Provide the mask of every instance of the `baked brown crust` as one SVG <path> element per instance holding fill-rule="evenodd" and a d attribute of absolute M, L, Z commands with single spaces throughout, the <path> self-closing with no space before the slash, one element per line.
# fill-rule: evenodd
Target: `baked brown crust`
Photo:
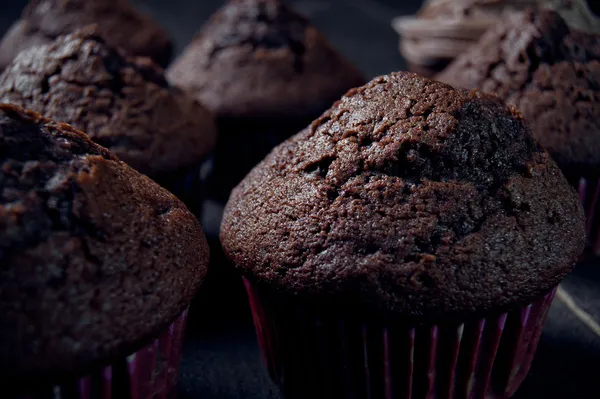
<path fill-rule="evenodd" d="M 35 381 L 39 383 L 74 374 L 78 376 L 95 366 L 129 354 L 170 323 L 188 305 L 205 275 L 208 267 L 208 247 L 198 221 L 179 200 L 149 179 L 130 168 L 105 149 L 93 143 L 84 134 L 65 124 L 57 123 L 12 105 L 0 104 L 0 346 L 0 386 Z"/>
<path fill-rule="evenodd" d="M 120 46 L 132 55 L 149 57 L 162 66 L 166 66 L 171 58 L 173 50 L 173 45 L 167 33 L 153 20 L 148 16 L 139 12 L 126 0 L 31 0 L 18 21 L 9 30 L 0 43 L 0 70 L 6 67 L 17 55 L 21 51 L 36 45 L 49 43 L 59 36 L 67 34 L 89 25 L 96 25 L 99 33 L 113 46 Z"/>
<path fill-rule="evenodd" d="M 253 281 L 305 300 L 341 301 L 348 310 L 361 308 L 434 321 L 444 318 L 458 319 L 522 306 L 550 290 L 571 270 L 584 246 L 584 216 L 576 194 L 547 153 L 536 144 L 517 110 L 507 106 L 495 96 L 461 90 L 409 73 L 395 73 L 377 78 L 359 89 L 352 90 L 310 127 L 278 147 L 244 179 L 231 195 L 221 226 L 221 242 L 228 257 Z"/>
<path fill-rule="evenodd" d="M 309 116 L 318 116 L 349 89 L 364 83 L 363 75 L 333 48 L 324 36 L 305 18 L 297 13 L 285 3 L 278 0 L 231 0 L 216 13 L 168 70 L 168 77 L 171 82 L 191 92 L 218 117 L 273 118 L 279 117 L 294 118 Z"/>
<path fill-rule="evenodd" d="M 110 46 L 92 29 L 87 28 L 58 38 L 50 44 L 24 51 L 9 66 L 0 77 L 0 102 L 12 103 L 38 112 L 52 119 L 68 123 L 85 132 L 96 142 L 112 151 L 121 159 L 139 171 L 159 180 L 163 180 L 171 173 L 199 164 L 215 145 L 217 130 L 212 114 L 184 92 L 169 85 L 164 76 L 164 71 L 148 59 L 128 57 L 116 48 Z"/>
<path fill-rule="evenodd" d="M 600 35 L 586 34 L 572 30 L 557 13 L 550 11 L 535 12 L 530 10 L 508 19 L 491 30 L 471 49 L 457 58 L 451 65 L 438 76 L 438 80 L 467 89 L 475 88 L 498 95 L 509 103 L 517 106 L 531 126 L 534 136 L 551 154 L 566 175 L 570 177 L 588 176 L 597 178 L 600 174 Z"/>
<path fill-rule="evenodd" d="M 583 0 L 427 0 L 416 15 L 396 18 L 392 25 L 401 36 L 400 50 L 412 71 L 427 76 L 432 76 L 441 71 L 454 59 L 479 41 L 482 35 L 489 29 L 500 23 L 512 13 L 517 13 L 529 8 L 554 10 L 560 14 L 571 28 L 595 34 L 600 34 L 600 15 L 594 15 L 593 5 L 594 1 Z"/>

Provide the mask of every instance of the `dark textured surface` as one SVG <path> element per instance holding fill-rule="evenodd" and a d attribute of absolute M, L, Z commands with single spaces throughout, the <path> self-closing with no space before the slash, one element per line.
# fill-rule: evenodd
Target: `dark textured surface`
<path fill-rule="evenodd" d="M 0 385 L 19 384 L 32 379 L 42 383 L 47 379 L 71 373 L 80 374 L 90 367 L 128 354 L 169 323 L 189 304 L 207 270 L 208 248 L 198 221 L 173 195 L 119 161 L 104 149 L 91 142 L 84 134 L 66 125 L 56 123 L 13 106 L 0 105 L 0 282 Z"/>
<path fill-rule="evenodd" d="M 92 31 L 86 30 L 60 37 L 54 42 L 35 49 L 24 51 L 9 65 L 0 77 L 0 101 L 15 104 L 41 113 L 55 120 L 68 123 L 85 132 L 97 143 L 109 149 L 121 159 L 139 171 L 159 180 L 163 180 L 170 174 L 198 164 L 213 147 L 216 141 L 216 126 L 210 112 L 180 90 L 169 86 L 161 69 L 145 58 L 130 58 L 108 45 Z"/>
<path fill-rule="evenodd" d="M 179 397 L 183 399 L 209 398 L 220 399 L 277 399 L 281 398 L 269 380 L 261 360 L 250 318 L 245 308 L 244 317 L 240 317 L 238 307 L 232 303 L 226 293 L 217 293 L 206 303 L 197 303 L 192 308 L 192 328 L 188 330 L 180 373 Z M 294 5 L 310 18 L 341 52 L 357 65 L 370 77 L 405 68 L 405 63 L 397 51 L 398 36 L 390 27 L 391 17 L 415 13 L 421 1 L 373 0 L 294 0 Z M 600 363 L 600 337 L 596 335 L 558 298 L 554 303 L 530 375 L 515 397 L 519 399 L 595 399 L 600 391 Z M 174 39 L 177 52 L 185 46 L 208 16 L 222 4 L 222 0 L 135 0 L 136 5 L 156 18 L 167 29 Z M 597 288 L 600 281 L 597 264 L 591 263 L 577 268 L 563 283 L 563 287 L 600 322 L 600 299 Z M 0 33 L 4 31 L 19 15 L 27 1 L 21 0 L 7 0 L 2 3 L 3 9 L 0 15 Z M 212 318 L 206 315 L 206 308 L 212 309 Z"/>
<path fill-rule="evenodd" d="M 252 167 L 262 160 L 273 147 L 308 125 L 349 89 L 364 84 L 364 78 L 359 70 L 334 49 L 325 37 L 305 18 L 287 4 L 276 0 L 233 0 L 224 4 L 169 68 L 167 75 L 171 83 L 187 90 L 212 111 L 217 118 L 220 133 L 215 156 L 215 171 L 211 184 L 213 195 L 224 203 L 232 189 Z M 232 159 L 237 160 L 234 168 L 231 164 Z"/>
<path fill-rule="evenodd" d="M 0 45 L 0 69 L 4 68 L 20 51 L 33 45 L 47 43 L 60 35 L 66 34 L 90 24 L 96 24 L 99 30 L 111 44 L 123 46 L 127 51 L 135 55 L 142 55 L 151 57 L 159 64 L 166 65 L 170 60 L 172 53 L 172 44 L 166 32 L 145 14 L 140 13 L 131 6 L 128 0 L 32 0 L 27 8 L 23 12 L 21 19 L 14 24 Z"/>
<path fill-rule="evenodd" d="M 529 86 L 520 93 L 509 97 L 508 101 L 517 105 L 529 121 L 537 136 L 566 174 L 575 181 L 582 176 L 597 178 L 600 174 L 600 62 L 592 61 L 588 63 L 561 62 L 557 64 L 540 66 L 535 73 Z"/>
<path fill-rule="evenodd" d="M 565 173 L 571 176 L 597 176 L 600 165 L 600 61 L 600 35 L 587 35 L 572 32 L 558 14 L 548 11 L 539 13 L 525 12 L 491 30 L 476 45 L 456 59 L 438 78 L 448 83 L 468 89 L 477 88 L 484 91 L 496 93 L 508 102 L 514 104 L 521 110 L 533 129 L 534 135 L 549 151 Z"/>
<path fill-rule="evenodd" d="M 222 247 L 237 267 L 251 278 L 288 294 L 340 300 L 348 306 L 367 304 L 367 308 L 434 320 L 440 317 L 462 318 L 521 306 L 546 293 L 570 271 L 584 247 L 583 213 L 577 197 L 547 153 L 538 147 L 515 109 L 507 107 L 497 98 L 474 92 L 454 90 L 449 86 L 407 73 L 396 73 L 376 79 L 348 93 L 309 128 L 278 147 L 242 181 L 232 193 L 224 214 L 221 232 Z"/>
<path fill-rule="evenodd" d="M 332 48 L 326 39 L 303 17 L 278 0 L 232 0 L 217 12 L 183 53 L 169 68 L 168 75 L 171 82 L 191 92 L 220 118 L 237 117 L 257 118 L 286 117 L 304 117 L 315 118 L 350 88 L 360 85 L 365 81 L 359 71 Z"/>

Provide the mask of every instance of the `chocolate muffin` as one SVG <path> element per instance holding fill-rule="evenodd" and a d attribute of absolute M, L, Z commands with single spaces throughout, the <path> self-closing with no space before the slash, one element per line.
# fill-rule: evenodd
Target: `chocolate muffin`
<path fill-rule="evenodd" d="M 68 123 L 84 131 L 96 142 L 112 151 L 122 160 L 175 193 L 195 211 L 199 208 L 202 178 L 199 171 L 216 142 L 216 125 L 210 112 L 180 90 L 169 85 L 164 76 L 164 71 L 149 59 L 128 57 L 119 49 L 109 45 L 91 29 L 85 29 L 58 38 L 52 43 L 24 51 L 9 65 L 0 77 L 0 102 L 12 103 L 38 112 L 53 119 Z"/>
<path fill-rule="evenodd" d="M 198 221 L 173 195 L 120 161 L 106 149 L 94 143 L 84 134 L 65 124 L 58 123 L 12 105 L 2 104 L 0 110 L 0 283 L 0 386 L 5 396 L 30 394 L 32 398 L 55 397 L 90 397 L 95 394 L 124 398 L 137 391 L 144 398 L 147 390 L 165 395 L 174 383 L 187 307 L 206 273 L 208 262 L 208 247 Z"/>
<path fill-rule="evenodd" d="M 438 76 L 440 80 L 467 89 L 477 88 L 484 91 L 496 93 L 508 102 L 517 106 L 531 126 L 534 136 L 550 153 L 573 185 L 579 185 L 582 179 L 586 180 L 584 191 L 592 191 L 583 197 L 590 220 L 594 226 L 599 225 L 594 219 L 596 203 L 590 203 L 600 177 L 600 35 L 590 35 L 570 29 L 558 14 L 550 11 L 541 12 L 527 11 L 508 20 L 485 35 L 477 45 L 460 57 Z M 596 251 L 600 250 L 600 243 L 596 243 L 597 228 L 590 225 L 589 237 Z"/>
<path fill-rule="evenodd" d="M 168 77 L 171 82 L 189 91 L 216 115 L 221 137 L 215 157 L 215 188 L 221 201 L 225 202 L 231 190 L 275 145 L 304 128 L 349 89 L 365 82 L 362 74 L 336 51 L 319 31 L 306 19 L 280 0 L 231 0 L 218 10 L 168 71 Z"/>
<path fill-rule="evenodd" d="M 527 373 L 555 287 L 574 265 L 584 245 L 584 217 L 576 195 L 550 156 L 533 139 L 519 112 L 493 95 L 464 91 L 409 73 L 393 73 L 351 91 L 308 128 L 278 147 L 235 188 L 225 210 L 220 237 L 226 253 L 246 278 L 260 343 L 274 378 L 289 397 L 383 397 L 385 392 L 395 392 L 386 397 L 487 397 L 506 398 L 515 391 Z"/>
<path fill-rule="evenodd" d="M 451 61 L 464 52 L 471 46 L 478 42 L 482 35 L 512 13 L 521 11 L 528 7 L 536 7 L 542 9 L 551 9 L 559 12 L 571 27 L 592 33 L 600 33 L 600 16 L 594 13 L 593 2 L 582 0 L 476 0 L 427 0 L 416 15 L 395 18 L 392 25 L 400 35 L 400 51 L 407 61 L 411 70 L 425 76 L 431 76 L 443 70 Z"/>
<path fill-rule="evenodd" d="M 96 25 L 100 34 L 113 46 L 121 46 L 132 55 L 149 56 L 162 66 L 166 66 L 171 58 L 173 46 L 167 34 L 154 20 L 138 11 L 126 0 L 30 0 L 21 17 L 10 29 L 0 44 L 0 70 L 6 67 L 16 56 L 21 51 L 32 46 L 49 43 L 60 36 L 92 24 Z"/>

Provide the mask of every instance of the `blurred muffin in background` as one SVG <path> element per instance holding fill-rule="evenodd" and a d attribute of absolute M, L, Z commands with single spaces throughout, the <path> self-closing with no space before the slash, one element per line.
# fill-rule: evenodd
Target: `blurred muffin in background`
<path fill-rule="evenodd" d="M 168 77 L 171 82 L 189 91 L 215 114 L 219 128 L 219 137 L 215 158 L 214 194 L 223 204 L 227 199 L 230 191 L 254 165 L 264 158 L 273 147 L 308 125 L 349 89 L 362 84 L 364 79 L 360 71 L 335 50 L 323 35 L 304 17 L 300 15 L 286 3 L 278 0 L 231 0 L 215 13 L 183 53 L 168 69 Z"/>
<path fill-rule="evenodd" d="M 164 76 L 164 70 L 147 58 L 126 56 L 123 51 L 110 45 L 92 29 L 86 28 L 67 35 L 61 36 L 52 43 L 22 51 L 0 76 L 0 101 L 15 104 L 38 112 L 55 120 L 68 123 L 84 131 L 96 142 L 109 149 L 125 162 L 153 179 L 180 197 L 194 213 L 200 212 L 203 179 L 210 153 L 216 142 L 216 127 L 212 114 L 192 98 L 179 89 L 170 86 Z"/>
<path fill-rule="evenodd" d="M 588 218 L 588 240 L 593 254 L 600 255 L 600 213 L 597 208 L 600 197 L 600 120 L 600 35 L 583 33 L 570 28 L 557 12 L 529 10 L 512 16 L 489 31 L 478 43 L 462 54 L 438 76 L 439 80 L 466 89 L 477 89 L 497 94 L 510 104 L 516 105 L 530 125 L 534 136 L 549 152 L 572 184 L 578 187 Z"/>
<path fill-rule="evenodd" d="M 173 46 L 167 33 L 150 17 L 137 11 L 127 0 L 31 0 L 23 12 L 21 18 L 13 24 L 0 43 L 0 70 L 6 67 L 16 56 L 19 52 L 34 45 L 45 44 L 50 42 L 59 36 L 70 33 L 75 30 L 91 24 L 97 24 L 98 32 L 106 39 L 109 44 L 114 46 L 118 45 L 133 55 L 140 55 L 149 57 L 162 66 L 166 66 L 172 57 Z"/>
<path fill-rule="evenodd" d="M 68 125 L 56 122 L 9 104 L 0 104 L 0 284 L 0 386 L 3 398 L 39 399 L 56 398 L 82 399 L 95 397 L 129 399 L 170 397 L 176 381 L 188 306 L 207 273 L 208 247 L 199 222 L 174 196 L 118 159 L 106 149 L 94 143 L 84 134 Z"/>
<path fill-rule="evenodd" d="M 409 69 L 424 76 L 431 76 L 440 71 L 456 57 L 478 41 L 487 29 L 499 22 L 508 14 L 530 7 L 542 7 L 558 11 L 570 26 L 583 31 L 600 33 L 600 18 L 595 14 L 586 0 L 427 0 L 416 16 L 402 17 L 396 18 L 393 23 L 395 30 L 401 35 L 400 50 L 409 65 Z"/>

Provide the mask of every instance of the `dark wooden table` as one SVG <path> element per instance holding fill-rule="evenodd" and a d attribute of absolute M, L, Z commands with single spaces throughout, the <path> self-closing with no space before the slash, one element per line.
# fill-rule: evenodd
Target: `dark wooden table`
<path fill-rule="evenodd" d="M 515 397 L 521 399 L 591 399 L 600 398 L 600 264 L 588 263 L 579 266 L 563 284 L 560 292 L 552 307 L 530 375 Z M 179 391 L 181 399 L 197 398 L 210 399 L 216 398 L 274 399 L 280 397 L 270 381 L 262 364 L 248 313 L 233 313 L 225 304 L 228 298 L 216 296 L 208 297 L 208 303 L 195 304 L 199 309 L 205 306 L 213 308 L 212 316 L 206 317 L 192 310 L 192 320 L 186 339 L 181 369 Z M 397 50 L 398 38 L 390 26 L 391 19 L 396 16 L 414 13 L 421 3 L 417 0 L 299 0 L 293 2 L 299 10 L 311 18 L 341 51 L 371 77 L 404 68 L 405 64 Z M 223 2 L 215 0 L 134 0 L 140 7 L 157 18 L 176 40 L 178 52 L 182 49 L 208 17 Z M 0 15 L 0 34 L 19 16 L 26 0 L 2 0 L 2 11 Z"/>

